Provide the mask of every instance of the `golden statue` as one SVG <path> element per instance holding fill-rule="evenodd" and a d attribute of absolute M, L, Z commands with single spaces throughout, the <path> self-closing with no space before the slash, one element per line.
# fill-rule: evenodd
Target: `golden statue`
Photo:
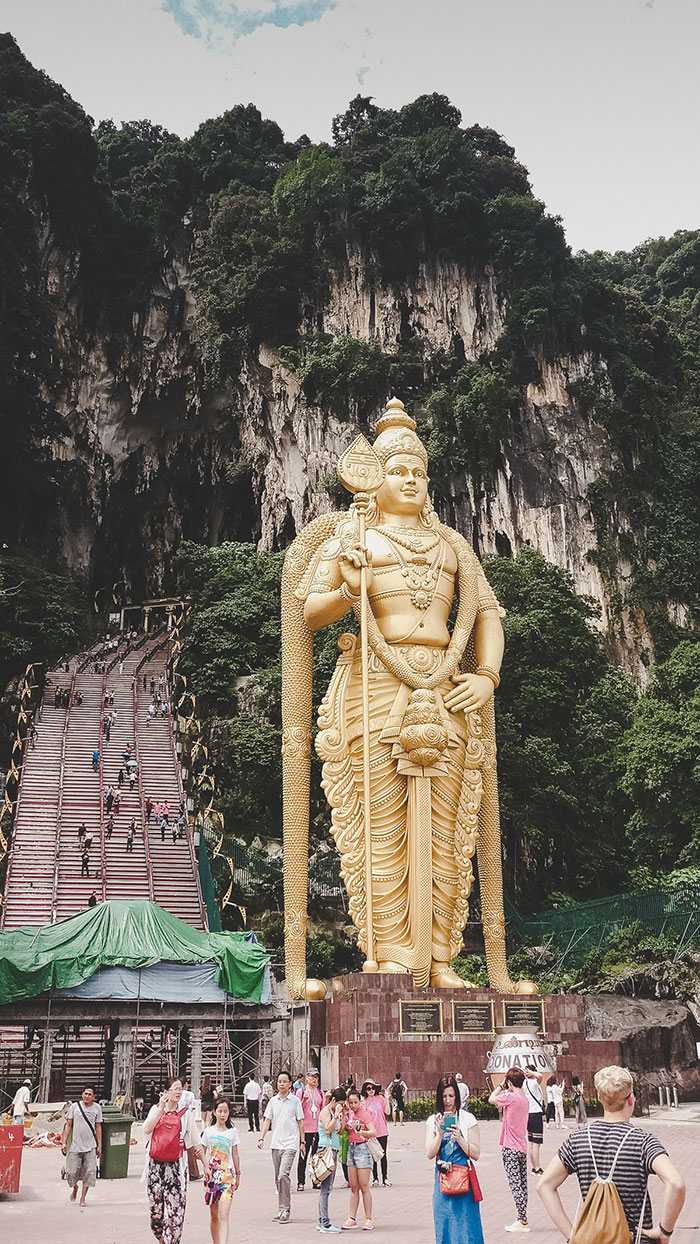
<path fill-rule="evenodd" d="M 354 611 L 361 634 L 341 634 L 337 666 L 319 711 L 316 748 L 323 761 L 323 786 L 332 810 L 332 830 L 341 860 L 341 871 L 368 972 L 410 972 L 417 987 L 465 987 L 449 965 L 461 945 L 473 877 L 472 856 L 477 848 L 486 956 L 491 986 L 512 992 L 506 965 L 493 699 L 503 652 L 502 611 L 470 544 L 455 531 L 439 522 L 428 496 L 427 452 L 401 402 L 392 398 L 377 425 L 374 447 L 360 436 L 339 460 L 338 476 L 355 496 L 349 511 L 319 516 L 297 537 L 286 555 L 282 587 L 285 946 L 287 980 L 291 998 L 306 997 L 305 941 L 306 937 L 313 632 Z M 448 625 L 456 591 L 457 607 L 451 634 Z"/>

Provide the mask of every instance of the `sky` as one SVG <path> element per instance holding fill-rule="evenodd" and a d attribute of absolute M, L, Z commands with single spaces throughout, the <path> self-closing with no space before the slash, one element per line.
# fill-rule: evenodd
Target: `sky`
<path fill-rule="evenodd" d="M 96 121 L 109 117 L 118 122 L 146 118 L 185 137 L 205 120 L 238 103 L 253 102 L 293 140 L 305 132 L 315 141 L 330 138 L 330 121 L 356 94 L 371 95 L 379 106 L 397 108 L 425 92 L 442 92 L 461 110 L 464 125 L 478 123 L 500 131 L 529 170 L 534 191 L 563 222 L 572 249 L 630 249 L 647 238 L 700 227 L 700 193 L 698 55 L 700 44 L 699 0 L 0 0 L 0 30 L 12 32 L 28 59 L 63 85 Z"/>

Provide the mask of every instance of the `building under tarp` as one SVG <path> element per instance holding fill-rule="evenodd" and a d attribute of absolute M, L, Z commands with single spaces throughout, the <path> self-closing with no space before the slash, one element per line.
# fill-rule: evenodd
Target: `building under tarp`
<path fill-rule="evenodd" d="M 226 998 L 258 1005 L 270 1001 L 269 956 L 252 935 L 236 932 L 208 932 L 197 930 L 151 901 L 113 899 L 53 924 L 0 933 L 0 1006 L 30 998 L 51 990 L 56 996 L 123 999 L 139 997 L 162 1001 L 222 1001 Z"/>

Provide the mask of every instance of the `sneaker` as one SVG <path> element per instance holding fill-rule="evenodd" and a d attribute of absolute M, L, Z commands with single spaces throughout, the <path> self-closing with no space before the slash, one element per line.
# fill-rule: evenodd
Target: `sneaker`
<path fill-rule="evenodd" d="M 372 1183 L 372 1186 L 375 1187 L 379 1187 L 379 1183 L 378 1179 L 374 1179 Z"/>
<path fill-rule="evenodd" d="M 524 1223 L 517 1221 L 512 1224 L 506 1225 L 504 1229 L 508 1232 L 531 1232 L 531 1227 L 526 1223 Z"/>
<path fill-rule="evenodd" d="M 319 1225 L 317 1229 L 320 1233 L 340 1233 L 340 1228 L 334 1225 L 330 1224 L 326 1226 Z"/>
<path fill-rule="evenodd" d="M 279 1220 L 281 1211 L 278 1210 L 276 1214 L 273 1217 L 272 1221 L 277 1221 Z"/>
<path fill-rule="evenodd" d="M 290 1210 L 284 1210 L 280 1212 L 278 1221 L 282 1224 L 287 1224 L 290 1219 Z"/>
<path fill-rule="evenodd" d="M 306 1189 L 304 1184 L 299 1184 L 298 1182 L 297 1188 L 297 1192 L 302 1192 Z"/>
<path fill-rule="evenodd" d="M 358 1225 L 356 1219 L 348 1217 L 340 1229 L 345 1230 L 350 1230 L 357 1229 Z"/>
<path fill-rule="evenodd" d="M 383 1187 L 392 1187 L 392 1185 L 391 1181 L 387 1180 L 383 1181 Z"/>
<path fill-rule="evenodd" d="M 370 1231 L 374 1229 L 374 1225 L 372 1219 L 366 1219 L 362 1229 L 366 1231 Z"/>

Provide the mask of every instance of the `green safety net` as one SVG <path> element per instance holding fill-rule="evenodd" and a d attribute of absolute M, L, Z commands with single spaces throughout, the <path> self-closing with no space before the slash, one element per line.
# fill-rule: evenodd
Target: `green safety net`
<path fill-rule="evenodd" d="M 211 931 L 221 931 L 221 917 L 216 901 L 215 887 L 208 853 L 205 841 L 204 834 L 201 833 L 198 850 L 198 869 L 201 892 L 206 906 L 208 923 Z"/>
<path fill-rule="evenodd" d="M 0 1005 L 35 996 L 50 989 L 74 986 L 90 978 L 100 968 L 119 966 L 137 969 L 163 962 L 186 964 L 217 963 L 217 983 L 222 990 L 243 1001 L 260 1002 L 269 956 L 259 944 L 246 941 L 246 935 L 238 932 L 205 932 L 195 929 L 154 903 L 140 900 L 128 901 L 117 900 L 103 903 L 59 922 L 39 927 L 26 926 L 14 931 L 0 933 Z"/>

